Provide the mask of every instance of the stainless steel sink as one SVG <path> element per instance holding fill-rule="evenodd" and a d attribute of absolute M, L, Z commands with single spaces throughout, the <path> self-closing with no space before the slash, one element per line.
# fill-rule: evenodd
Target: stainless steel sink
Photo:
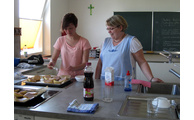
<path fill-rule="evenodd" d="M 134 117 L 139 118 L 137 117 L 144 119 L 169 119 L 174 120 L 178 119 L 176 115 L 175 108 L 174 106 L 170 107 L 169 109 L 165 109 L 162 113 L 158 113 L 154 114 L 147 113 L 147 100 L 151 98 L 154 99 L 152 98 L 158 97 L 153 95 L 152 97 L 140 96 L 127 96 L 120 109 L 118 113 L 119 116 Z M 177 104 L 181 103 L 180 102 L 180 98 L 170 96 L 169 95 L 168 100 L 173 101 Z"/>
<path fill-rule="evenodd" d="M 175 95 L 180 95 L 180 84 L 178 83 L 152 83 L 151 86 L 151 88 L 145 87 L 142 85 L 141 84 L 139 85 L 138 86 L 137 92 L 139 93 L 154 94 L 160 94 Z"/>

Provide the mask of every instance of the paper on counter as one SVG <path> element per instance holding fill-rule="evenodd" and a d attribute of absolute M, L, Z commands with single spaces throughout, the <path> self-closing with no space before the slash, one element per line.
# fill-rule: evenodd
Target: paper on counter
<path fill-rule="evenodd" d="M 143 86 L 148 87 L 150 88 L 151 86 L 151 82 L 141 80 L 137 79 L 132 79 L 132 84 L 142 84 Z"/>

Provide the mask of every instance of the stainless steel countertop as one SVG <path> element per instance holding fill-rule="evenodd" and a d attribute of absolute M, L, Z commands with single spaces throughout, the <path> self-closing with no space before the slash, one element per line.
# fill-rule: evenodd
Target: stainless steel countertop
<path fill-rule="evenodd" d="M 19 107 L 14 107 L 14 113 L 16 114 L 20 114 L 36 116 L 53 118 L 64 119 L 72 119 L 76 120 L 85 119 L 94 119 L 96 120 L 101 119 L 110 120 L 119 119 L 126 120 L 131 118 L 135 120 L 147 120 L 147 118 L 134 117 L 118 116 L 118 113 L 122 105 L 125 100 L 127 95 L 132 96 L 141 96 L 152 97 L 155 95 L 147 94 L 141 94 L 136 92 L 137 86 L 138 85 L 133 85 L 133 91 L 131 92 L 124 92 L 123 87 L 124 85 L 115 82 L 114 91 L 114 95 L 113 102 L 109 103 L 106 103 L 102 101 L 102 92 L 104 84 L 104 81 L 98 80 L 94 80 L 94 101 L 92 102 L 88 102 L 84 101 L 83 96 L 83 83 L 75 82 L 68 86 L 63 88 L 59 88 L 49 87 L 49 89 L 57 90 L 62 91 L 54 97 L 34 109 L 31 109 Z M 67 108 L 70 102 L 75 99 L 77 99 L 79 103 L 99 103 L 99 107 L 97 111 L 93 114 L 79 113 L 75 113 L 67 112 Z M 145 57 L 148 62 L 167 62 L 169 61 L 165 58 L 159 55 L 151 54 L 145 54 Z M 47 62 L 43 65 L 37 66 L 36 67 L 32 69 L 28 69 L 14 68 L 14 72 L 18 72 L 33 71 L 42 68 L 46 67 Z M 173 62 L 180 62 L 180 58 L 175 58 L 177 59 L 173 59 Z M 19 82 L 21 80 L 14 80 L 15 82 Z M 157 95 L 160 96 L 165 96 L 163 95 Z"/>
<path fill-rule="evenodd" d="M 93 120 L 91 119 L 98 120 L 98 119 L 113 120 L 119 119 L 126 120 L 131 118 L 134 120 L 147 120 L 147 118 L 134 117 L 118 116 L 118 113 L 122 105 L 125 100 L 127 95 L 132 96 L 136 96 L 136 97 L 140 96 L 153 97 L 153 95 L 147 94 L 141 94 L 136 92 L 137 86 L 138 85 L 133 85 L 132 91 L 130 92 L 125 92 L 123 88 L 123 84 L 115 81 L 114 91 L 113 102 L 109 103 L 106 103 L 102 101 L 102 92 L 104 85 L 104 81 L 102 80 L 94 80 L 94 101 L 90 102 L 86 101 L 84 101 L 83 96 L 83 83 L 77 82 L 76 81 L 70 85 L 64 88 L 55 88 L 49 87 L 49 89 L 58 90 L 62 91 L 54 97 L 34 109 L 30 109 L 19 107 L 14 107 L 14 113 L 16 114 L 20 114 L 36 116 L 53 118 L 64 119 L 72 119 L 74 120 L 87 119 Z M 77 113 L 67 112 L 67 108 L 70 102 L 74 100 L 75 99 L 77 99 L 79 103 L 99 103 L 99 107 L 97 111 L 93 114 L 81 113 Z"/>
<path fill-rule="evenodd" d="M 15 72 L 19 72 L 23 73 L 37 70 L 48 66 L 45 65 L 38 65 L 33 68 L 26 69 L 15 67 L 14 68 L 14 74 Z"/>
<path fill-rule="evenodd" d="M 144 54 L 144 56 L 148 63 L 149 62 L 168 62 L 168 59 L 158 54 Z M 172 58 L 172 62 L 176 63 L 180 63 L 180 58 Z"/>

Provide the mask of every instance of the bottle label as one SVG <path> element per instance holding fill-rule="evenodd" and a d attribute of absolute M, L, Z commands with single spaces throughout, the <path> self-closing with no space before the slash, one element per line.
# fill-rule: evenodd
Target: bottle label
<path fill-rule="evenodd" d="M 114 86 L 114 81 L 110 82 L 105 82 L 105 85 L 110 86 Z"/>
<path fill-rule="evenodd" d="M 88 98 L 94 97 L 94 93 L 93 88 L 83 88 L 83 97 Z"/>
<path fill-rule="evenodd" d="M 112 86 L 114 85 L 114 71 L 109 71 L 111 72 L 105 72 L 105 85 Z"/>
<path fill-rule="evenodd" d="M 26 50 L 24 53 L 24 57 L 28 57 Z"/>

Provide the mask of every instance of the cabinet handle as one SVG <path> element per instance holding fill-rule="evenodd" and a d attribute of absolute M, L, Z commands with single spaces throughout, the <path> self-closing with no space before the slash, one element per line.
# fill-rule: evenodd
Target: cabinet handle
<path fill-rule="evenodd" d="M 37 73 L 41 73 L 45 71 L 46 70 L 39 70 L 41 71 L 37 71 Z"/>
<path fill-rule="evenodd" d="M 25 120 L 32 120 L 32 118 L 30 117 L 24 117 Z"/>

